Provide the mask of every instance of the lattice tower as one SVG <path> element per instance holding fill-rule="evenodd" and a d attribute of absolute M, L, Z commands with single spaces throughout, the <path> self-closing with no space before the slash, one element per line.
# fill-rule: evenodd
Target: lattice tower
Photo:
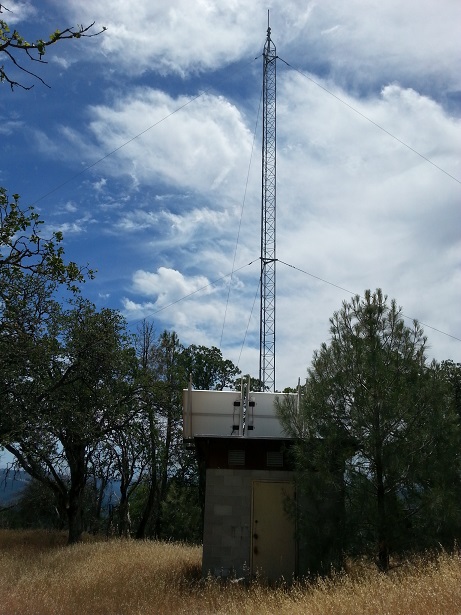
<path fill-rule="evenodd" d="M 271 39 L 271 28 L 268 26 L 263 55 L 263 124 L 262 147 L 262 194 L 261 217 L 261 258 L 260 303 L 260 355 L 259 378 L 261 385 L 261 390 L 275 390 L 275 322 L 276 272 L 276 56 L 276 48 Z"/>

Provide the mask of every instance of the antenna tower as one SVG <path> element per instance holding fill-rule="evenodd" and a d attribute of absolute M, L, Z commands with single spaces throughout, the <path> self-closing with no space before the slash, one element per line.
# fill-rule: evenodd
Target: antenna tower
<path fill-rule="evenodd" d="M 260 300 L 260 355 L 259 378 L 262 391 L 266 389 L 275 391 L 275 301 L 276 279 L 276 106 L 276 48 L 271 39 L 271 31 L 268 11 L 268 24 L 267 35 L 263 55 L 263 124 L 262 147 L 262 194 L 261 217 L 261 257 Z"/>

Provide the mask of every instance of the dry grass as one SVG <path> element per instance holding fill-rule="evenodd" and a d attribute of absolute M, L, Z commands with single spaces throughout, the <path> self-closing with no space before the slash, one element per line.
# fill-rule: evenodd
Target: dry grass
<path fill-rule="evenodd" d="M 157 614 L 276 615 L 461 615 L 461 559 L 457 556 L 443 555 L 435 560 L 418 561 L 400 567 L 387 575 L 380 574 L 366 564 L 355 564 L 348 574 L 339 575 L 334 579 L 307 584 L 299 583 L 290 588 L 272 589 L 259 584 L 246 587 L 235 584 L 224 585 L 211 580 L 199 580 L 201 549 L 177 544 L 112 540 L 108 542 L 88 541 L 72 547 L 65 547 L 65 538 L 62 534 L 39 532 L 15 532 L 2 530 L 0 534 L 0 615 L 152 615 Z"/>

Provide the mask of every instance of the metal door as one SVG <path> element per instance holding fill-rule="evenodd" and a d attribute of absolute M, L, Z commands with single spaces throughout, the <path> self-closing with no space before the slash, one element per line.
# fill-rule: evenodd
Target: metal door
<path fill-rule="evenodd" d="M 286 512 L 288 500 L 294 496 L 294 484 L 289 482 L 261 481 L 254 481 L 253 485 L 251 571 L 253 575 L 260 574 L 269 580 L 274 581 L 283 576 L 286 580 L 290 580 L 295 572 L 296 562 L 295 527 L 293 516 Z"/>

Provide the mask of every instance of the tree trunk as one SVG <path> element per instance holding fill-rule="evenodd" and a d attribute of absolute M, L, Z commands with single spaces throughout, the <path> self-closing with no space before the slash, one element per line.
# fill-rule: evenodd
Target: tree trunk
<path fill-rule="evenodd" d="M 158 539 L 161 534 L 161 524 L 162 526 L 161 510 L 162 504 L 166 499 L 168 488 L 168 474 L 171 452 L 172 435 L 173 411 L 170 399 L 168 413 L 166 434 L 160 472 L 160 484 L 159 495 L 157 505 L 157 513 L 155 519 L 155 535 Z"/>
<path fill-rule="evenodd" d="M 74 501 L 69 503 L 67 508 L 68 528 L 68 543 L 69 545 L 77 543 L 81 541 L 83 530 L 83 519 L 81 503 L 75 498 Z"/>
<path fill-rule="evenodd" d="M 120 488 L 120 500 L 118 508 L 118 532 L 120 537 L 128 538 L 130 533 L 130 529 L 131 523 L 129 511 L 128 484 L 128 480 L 125 473 L 122 473 Z"/>
<path fill-rule="evenodd" d="M 383 407 L 383 395 L 380 389 L 376 353 L 376 349 L 372 332 L 371 335 L 371 358 L 373 390 L 373 405 L 374 455 L 376 478 L 377 531 L 378 553 L 378 566 L 381 571 L 386 572 L 389 568 L 388 524 L 386 507 L 385 486 L 384 482 L 385 478 L 385 473 L 383 451 L 382 417 Z"/>
<path fill-rule="evenodd" d="M 135 538 L 141 540 L 145 538 L 148 524 L 154 509 L 156 500 L 157 484 L 157 459 L 156 436 L 156 428 L 153 408 L 149 407 L 148 412 L 150 443 L 150 460 L 151 468 L 149 489 L 147 499 L 136 533 Z"/>
<path fill-rule="evenodd" d="M 127 539 L 130 535 L 131 522 L 129 508 L 129 502 L 126 493 L 122 494 L 121 501 L 120 499 L 118 514 L 119 512 L 119 536 Z"/>
<path fill-rule="evenodd" d="M 83 519 L 82 498 L 86 483 L 86 461 L 85 457 L 86 449 L 84 444 L 80 443 L 76 444 L 74 443 L 64 442 L 64 447 L 70 470 L 70 485 L 67 504 L 66 505 L 69 529 L 68 544 L 73 544 L 81 541 L 83 530 Z"/>
<path fill-rule="evenodd" d="M 96 475 L 93 481 L 95 481 L 94 485 L 95 501 L 96 502 L 94 518 L 92 526 L 92 532 L 95 534 L 99 534 L 101 527 L 102 515 L 102 511 L 104 499 L 108 484 L 108 479 L 105 477 L 100 479 L 100 483 L 98 487 Z"/>
<path fill-rule="evenodd" d="M 157 488 L 155 474 L 151 478 L 147 499 L 135 536 L 136 539 L 143 540 L 146 536 L 148 524 L 154 509 L 156 497 L 156 490 Z"/>
<path fill-rule="evenodd" d="M 386 510 L 385 491 L 381 450 L 377 450 L 376 467 L 377 493 L 377 513 L 378 517 L 377 528 L 378 550 L 378 566 L 381 571 L 386 572 L 389 568 L 389 551 Z"/>

